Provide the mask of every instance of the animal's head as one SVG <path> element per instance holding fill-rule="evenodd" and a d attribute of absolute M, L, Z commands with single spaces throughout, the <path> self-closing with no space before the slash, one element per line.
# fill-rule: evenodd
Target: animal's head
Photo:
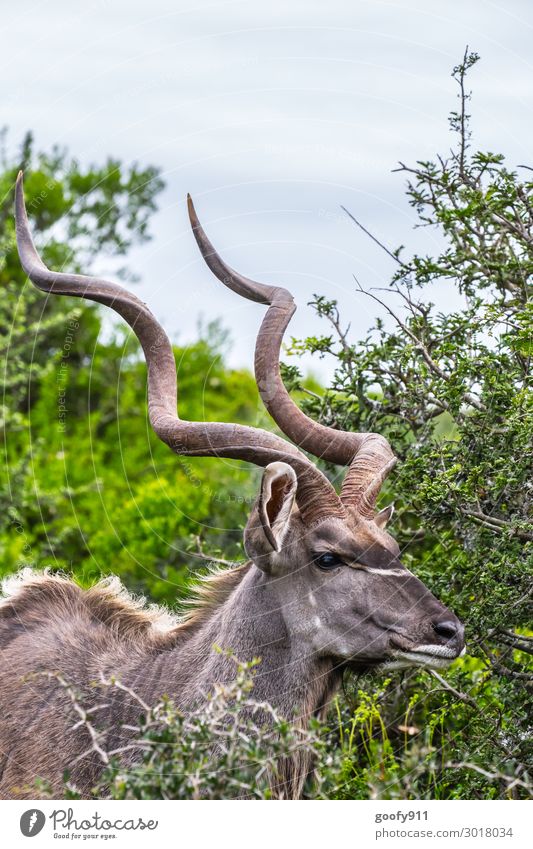
<path fill-rule="evenodd" d="M 288 629 L 302 649 L 357 668 L 362 668 L 385 662 L 390 668 L 415 664 L 434 667 L 445 667 L 464 650 L 463 628 L 455 615 L 435 598 L 423 583 L 401 563 L 399 546 L 385 528 L 393 512 L 390 506 L 373 514 L 354 498 L 350 485 L 357 474 L 357 463 L 352 465 L 339 498 L 332 492 L 320 502 L 329 504 L 329 512 L 316 517 L 298 504 L 299 478 L 289 464 L 275 462 L 264 470 L 259 497 L 249 518 L 245 533 L 245 550 L 271 584 Z"/>
<path fill-rule="evenodd" d="M 148 365 L 149 420 L 158 436 L 178 454 L 242 459 L 264 467 L 260 491 L 245 531 L 245 550 L 276 593 L 289 632 L 305 649 L 335 660 L 362 666 L 378 663 L 446 665 L 463 651 L 463 629 L 457 618 L 432 595 L 426 587 L 401 564 L 399 547 L 385 529 L 391 508 L 376 512 L 375 505 L 382 483 L 396 461 L 386 440 L 377 434 L 343 432 L 316 423 L 303 414 L 288 395 L 279 373 L 279 355 L 283 334 L 295 308 L 291 294 L 284 289 L 255 282 L 230 269 L 213 248 L 199 222 L 189 197 L 189 213 L 194 234 L 207 265 L 226 286 L 247 298 L 269 306 L 257 338 L 255 370 L 258 389 L 269 412 L 289 441 L 261 429 L 234 424 L 180 421 L 177 411 L 177 382 L 174 355 L 167 335 L 144 303 L 118 285 L 96 278 L 52 272 L 43 264 L 33 245 L 25 211 L 22 178 L 19 174 L 16 193 L 17 242 L 23 268 L 37 287 L 47 292 L 87 298 L 112 307 L 129 323 L 141 342 Z M 340 494 L 301 450 L 348 468 Z"/>

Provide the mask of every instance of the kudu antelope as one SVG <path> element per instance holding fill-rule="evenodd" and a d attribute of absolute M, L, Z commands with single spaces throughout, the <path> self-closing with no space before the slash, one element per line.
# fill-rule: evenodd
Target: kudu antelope
<path fill-rule="evenodd" d="M 362 670 L 382 664 L 444 667 L 463 651 L 463 628 L 459 622 L 399 560 L 399 546 L 384 529 L 392 509 L 375 510 L 379 488 L 396 461 L 386 440 L 378 434 L 341 432 L 312 421 L 297 408 L 282 383 L 278 364 L 282 337 L 295 308 L 291 294 L 283 288 L 254 282 L 229 268 L 208 240 L 189 197 L 189 214 L 196 241 L 209 268 L 227 287 L 247 298 L 269 307 L 256 340 L 255 371 L 259 391 L 268 411 L 290 442 L 265 430 L 236 424 L 182 421 L 177 414 L 177 370 L 170 341 L 146 305 L 121 287 L 97 278 L 50 271 L 38 256 L 29 233 L 20 174 L 16 190 L 16 231 L 21 264 L 32 282 L 44 292 L 86 298 L 111 307 L 127 321 L 139 339 L 147 362 L 149 419 L 157 435 L 179 455 L 212 456 L 248 461 L 264 468 L 260 489 L 243 536 L 249 562 L 206 579 L 197 605 L 185 619 L 175 621 L 133 601 L 115 579 L 107 579 L 86 592 L 65 577 L 31 573 L 7 585 L 0 610 L 0 690 L 1 796 L 31 795 L 35 776 L 48 779 L 59 793 L 64 769 L 70 766 L 72 782 L 87 795 L 101 768 L 96 757 L 79 757 L 91 744 L 83 729 L 72 732 L 67 698 L 56 678 L 58 674 L 84 694 L 87 707 L 97 705 L 102 693 L 90 684 L 112 674 L 151 705 L 165 693 L 184 711 L 200 702 L 215 684 L 233 680 L 236 667 L 226 654 L 213 651 L 213 644 L 232 650 L 241 661 L 262 658 L 255 682 L 255 697 L 271 702 L 281 713 L 299 723 L 324 714 L 346 668 Z M 98 716 L 100 726 L 116 728 L 133 719 L 131 701 L 116 696 Z M 287 766 L 281 796 L 299 797 L 308 768 L 297 760 Z M 348 469 L 340 494 L 302 450 Z M 37 675 L 48 670 L 57 675 Z"/>

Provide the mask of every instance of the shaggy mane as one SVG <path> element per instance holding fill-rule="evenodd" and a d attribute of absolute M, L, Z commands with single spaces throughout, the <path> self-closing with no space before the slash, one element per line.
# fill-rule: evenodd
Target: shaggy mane
<path fill-rule="evenodd" d="M 244 563 L 233 569 L 216 569 L 199 578 L 192 588 L 192 597 L 184 601 L 184 607 L 189 609 L 181 615 L 174 614 L 166 607 L 147 603 L 144 597 L 136 597 L 126 590 L 117 576 L 107 576 L 85 591 L 73 580 L 62 575 L 52 573 L 48 568 L 41 572 L 26 568 L 4 579 L 1 584 L 0 621 L 15 620 L 19 627 L 29 628 L 48 623 L 52 619 L 70 618 L 74 612 L 82 613 L 107 626 L 120 638 L 130 640 L 149 639 L 160 644 L 166 644 L 200 627 L 220 605 L 226 601 L 250 567 L 251 563 Z"/>
<path fill-rule="evenodd" d="M 251 567 L 253 562 L 249 561 L 232 568 L 213 568 L 206 574 L 198 578 L 191 588 L 191 597 L 183 600 L 182 604 L 185 610 L 182 614 L 179 622 L 174 630 L 179 633 L 197 629 L 207 621 L 212 613 L 225 602 L 240 583 Z"/>

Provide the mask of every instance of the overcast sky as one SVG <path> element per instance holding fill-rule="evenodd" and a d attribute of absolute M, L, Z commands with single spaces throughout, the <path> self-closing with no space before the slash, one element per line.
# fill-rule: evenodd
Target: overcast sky
<path fill-rule="evenodd" d="M 340 211 L 340 203 L 348 207 L 387 244 L 430 245 L 431 233 L 412 233 L 413 214 L 405 200 L 402 175 L 390 173 L 399 159 L 409 162 L 445 151 L 451 140 L 446 115 L 455 105 L 456 90 L 449 74 L 468 44 L 483 57 L 470 76 L 475 144 L 505 153 L 512 165 L 532 161 L 532 14 L 529 0 L 422 0 L 381 2 L 377 0 L 221 0 L 64 2 L 22 0 L 2 7 L 2 45 L 3 123 L 9 125 L 12 149 L 31 128 L 41 149 L 60 141 L 83 162 L 100 161 L 108 155 L 161 166 L 167 186 L 152 224 L 153 242 L 132 252 L 129 265 L 143 278 L 136 290 L 156 312 L 173 338 L 182 343 L 194 339 L 198 314 L 208 319 L 221 315 L 234 336 L 232 363 L 251 365 L 254 338 L 265 309 L 226 290 L 203 265 L 188 226 L 184 201 L 190 190 L 205 228 L 224 257 L 244 274 L 290 287 L 300 307 L 290 328 L 296 336 L 321 329 L 306 303 L 314 291 L 338 298 L 355 334 L 363 334 L 377 311 L 374 304 L 355 292 L 353 273 L 367 286 L 383 285 L 391 271 L 390 262 Z M 450 303 L 450 291 L 441 290 L 434 297 L 443 306 Z"/>

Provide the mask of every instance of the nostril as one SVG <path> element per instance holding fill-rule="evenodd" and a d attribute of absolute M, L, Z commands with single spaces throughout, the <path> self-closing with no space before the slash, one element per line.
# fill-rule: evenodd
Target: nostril
<path fill-rule="evenodd" d="M 448 641 L 453 639 L 457 637 L 459 629 L 457 624 L 452 621 L 445 621 L 433 623 L 433 628 L 436 634 L 443 639 Z"/>

